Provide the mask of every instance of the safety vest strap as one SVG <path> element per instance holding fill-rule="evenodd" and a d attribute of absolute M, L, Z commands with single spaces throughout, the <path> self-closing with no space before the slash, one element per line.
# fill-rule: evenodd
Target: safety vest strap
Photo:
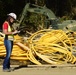
<path fill-rule="evenodd" d="M 7 39 L 13 41 L 14 39 L 14 35 L 12 34 L 8 35 L 7 34 Z M 8 22 L 5 21 L 5 23 L 7 23 L 8 25 L 8 32 L 11 32 L 12 30 L 9 24 L 8 23 Z"/>

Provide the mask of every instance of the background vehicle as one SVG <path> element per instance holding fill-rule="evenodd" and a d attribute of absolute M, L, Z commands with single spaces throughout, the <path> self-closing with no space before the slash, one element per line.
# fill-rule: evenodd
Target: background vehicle
<path fill-rule="evenodd" d="M 30 25 L 28 28 L 27 26 L 29 25 L 23 25 L 24 20 L 29 12 L 32 13 L 41 14 L 45 16 L 47 18 L 44 20 L 45 24 L 44 25 L 46 29 L 48 28 L 59 29 L 66 30 L 64 29 L 69 29 L 75 31 L 76 30 L 75 26 L 76 28 L 76 21 L 74 20 L 66 20 L 62 22 L 61 23 L 60 18 L 57 18 L 53 12 L 45 6 L 44 7 L 38 6 L 33 4 L 27 3 L 24 8 L 23 11 L 18 20 L 19 21 L 15 23 L 15 27 L 19 27 L 17 28 L 20 29 L 24 31 L 25 32 L 24 30 L 31 31 L 29 28 L 30 27 L 31 29 Z M 36 26 L 33 30 L 37 31 Z M 33 27 L 33 26 L 32 25 L 32 27 Z"/>

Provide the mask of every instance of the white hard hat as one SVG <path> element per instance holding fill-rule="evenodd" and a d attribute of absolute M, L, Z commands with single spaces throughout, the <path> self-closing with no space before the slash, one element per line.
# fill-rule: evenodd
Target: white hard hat
<path fill-rule="evenodd" d="M 14 13 L 9 13 L 8 16 L 10 16 L 16 20 L 17 19 L 17 15 Z"/>

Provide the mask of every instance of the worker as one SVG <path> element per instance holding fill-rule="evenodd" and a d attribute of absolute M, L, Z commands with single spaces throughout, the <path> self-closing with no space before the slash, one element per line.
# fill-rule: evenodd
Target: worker
<path fill-rule="evenodd" d="M 10 67 L 10 57 L 12 52 L 13 46 L 14 34 L 16 34 L 20 32 L 16 30 L 14 30 L 13 26 L 12 26 L 17 17 L 18 16 L 14 13 L 9 13 L 7 16 L 7 18 L 3 24 L 2 27 L 3 32 L 5 35 L 4 39 L 4 43 L 6 51 L 6 56 L 3 63 L 3 71 L 6 72 L 11 72 L 12 70 Z"/>

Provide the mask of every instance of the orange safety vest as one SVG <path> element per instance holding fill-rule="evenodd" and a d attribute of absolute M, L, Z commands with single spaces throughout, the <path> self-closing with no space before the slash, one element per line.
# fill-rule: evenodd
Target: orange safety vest
<path fill-rule="evenodd" d="M 9 40 L 13 41 L 14 39 L 14 35 L 12 34 L 8 35 L 5 35 L 5 39 L 7 36 L 8 40 Z M 6 21 L 4 22 L 8 24 L 8 32 L 12 32 L 12 28 L 11 28 L 8 22 L 6 22 Z"/>

